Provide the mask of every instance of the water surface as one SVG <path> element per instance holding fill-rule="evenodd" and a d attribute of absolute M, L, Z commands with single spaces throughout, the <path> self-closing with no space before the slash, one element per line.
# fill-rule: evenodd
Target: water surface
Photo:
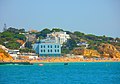
<path fill-rule="evenodd" d="M 38 64 L 30 65 L 4 65 L 0 66 L 0 84 L 120 84 L 120 62 L 116 62 L 106 63 L 102 62 L 104 63 L 70 63 L 67 65 L 62 64 L 64 63 L 45 63 L 44 66 L 38 66 Z"/>

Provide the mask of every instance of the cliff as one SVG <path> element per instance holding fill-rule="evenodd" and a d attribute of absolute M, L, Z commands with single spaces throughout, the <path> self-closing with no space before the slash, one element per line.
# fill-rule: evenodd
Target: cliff
<path fill-rule="evenodd" d="M 83 55 L 89 57 L 100 57 L 100 55 L 97 50 L 85 49 L 83 51 Z"/>
<path fill-rule="evenodd" d="M 1 48 L 0 49 L 0 61 L 3 62 L 3 61 L 6 62 L 13 60 L 13 58 L 6 52 Z"/>
<path fill-rule="evenodd" d="M 105 57 L 118 58 L 120 58 L 120 53 L 116 48 L 116 47 L 110 44 L 107 44 L 103 43 L 99 45 L 101 46 L 98 47 L 99 52 Z"/>
<path fill-rule="evenodd" d="M 120 53 L 120 46 L 115 46 L 115 47 Z"/>
<path fill-rule="evenodd" d="M 77 48 L 73 50 L 72 53 L 76 55 L 82 55 L 88 57 L 100 57 L 100 55 L 97 50 L 85 49 L 83 49 Z"/>

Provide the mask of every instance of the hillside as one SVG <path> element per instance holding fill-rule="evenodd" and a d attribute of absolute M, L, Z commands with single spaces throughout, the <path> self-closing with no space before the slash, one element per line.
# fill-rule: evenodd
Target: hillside
<path fill-rule="evenodd" d="M 120 52 L 115 48 L 116 47 L 110 44 L 105 44 L 103 43 L 98 47 L 100 49 L 98 49 L 100 53 L 101 51 L 101 53 L 105 58 L 105 56 L 113 58 L 120 58 Z"/>
<path fill-rule="evenodd" d="M 30 37 L 29 35 L 33 36 L 36 39 L 40 39 L 38 40 L 43 39 L 46 38 L 47 34 L 54 32 L 58 32 L 63 31 L 70 35 L 70 39 L 66 40 L 68 41 L 62 45 L 62 54 L 68 54 L 72 52 L 72 53 L 77 54 L 81 53 L 82 52 L 78 52 L 74 49 L 79 48 L 83 50 L 85 51 L 82 51 L 83 55 L 90 57 L 91 56 L 99 56 L 97 57 L 101 56 L 116 57 L 120 57 L 119 55 L 120 49 L 120 38 L 118 38 L 108 37 L 104 35 L 102 36 L 98 36 L 91 34 L 87 34 L 77 31 L 73 32 L 69 31 L 66 31 L 62 29 L 58 28 L 54 28 L 50 30 L 51 29 L 46 28 L 40 31 L 32 32 L 34 31 L 28 31 L 26 32 L 25 29 L 18 29 L 10 27 L 11 28 L 9 28 L 5 31 L 0 33 L 0 44 L 1 44 L 10 49 L 19 49 L 21 45 L 26 42 L 25 46 L 26 48 L 27 49 L 23 50 L 20 49 L 22 51 L 28 50 L 28 49 L 32 49 L 32 44 L 36 42 L 37 40 L 32 40 L 34 41 L 29 42 L 28 37 Z M 82 43 L 89 45 L 87 47 L 83 45 L 81 46 L 77 44 L 81 44 Z M 21 33 L 29 33 L 27 39 L 25 35 Z M 29 52 L 30 51 L 32 50 L 29 50 Z"/>
<path fill-rule="evenodd" d="M 12 27 L 9 28 L 5 31 L 0 33 L 0 44 L 5 46 L 6 48 L 13 49 L 19 49 L 19 48 L 21 45 L 21 43 L 17 41 L 19 40 L 26 41 L 26 39 L 25 35 L 19 33 L 24 32 L 25 32 L 24 29 L 20 29 L 10 28 Z"/>

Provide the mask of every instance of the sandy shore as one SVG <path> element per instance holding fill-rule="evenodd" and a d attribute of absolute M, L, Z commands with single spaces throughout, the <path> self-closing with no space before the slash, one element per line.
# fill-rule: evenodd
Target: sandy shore
<path fill-rule="evenodd" d="M 115 59 L 111 58 L 113 59 L 104 58 L 100 59 L 101 58 L 95 59 L 91 58 L 87 59 L 77 58 L 78 57 L 73 58 L 63 57 L 46 57 L 48 58 L 41 57 L 40 59 L 36 59 L 32 60 L 28 59 L 24 60 L 18 60 L 4 61 L 5 62 L 24 62 L 37 63 L 53 63 L 58 62 L 56 63 L 61 62 L 120 62 L 120 59 L 116 58 L 117 59 L 113 58 Z"/>

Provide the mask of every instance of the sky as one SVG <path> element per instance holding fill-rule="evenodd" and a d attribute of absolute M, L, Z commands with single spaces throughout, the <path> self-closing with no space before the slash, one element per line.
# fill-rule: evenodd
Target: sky
<path fill-rule="evenodd" d="M 105 36 L 116 37 L 120 37 L 120 0 L 0 0 L 0 31 L 2 31 L 4 26 L 4 23 L 6 23 L 7 27 L 22 28 L 26 29 L 27 30 L 34 29 L 40 31 L 45 28 L 50 28 L 48 29 L 57 28 L 61 28 L 67 31 L 72 31 L 70 32 L 78 31 L 82 32 L 86 34 L 94 34 L 100 36 L 107 35 Z"/>

